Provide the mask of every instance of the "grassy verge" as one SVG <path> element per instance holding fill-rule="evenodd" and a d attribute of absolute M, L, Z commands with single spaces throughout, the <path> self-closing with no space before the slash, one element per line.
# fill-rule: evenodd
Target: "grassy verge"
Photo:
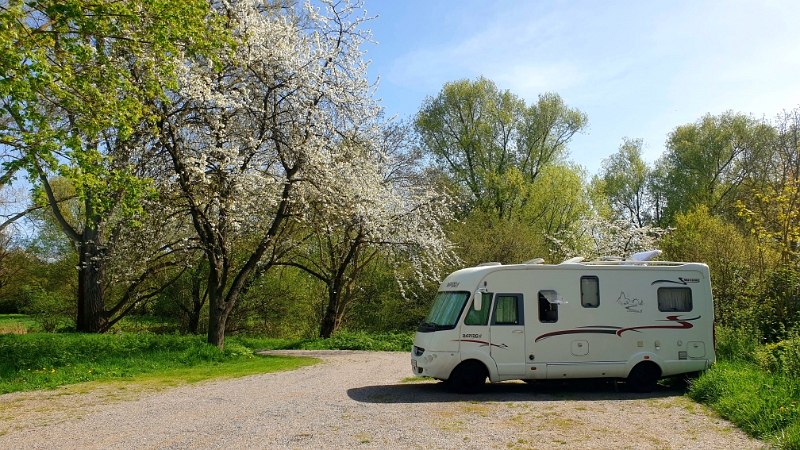
<path fill-rule="evenodd" d="M 34 329 L 38 326 L 34 319 L 29 316 L 21 314 L 0 314 L 0 334 L 25 334 Z"/>
<path fill-rule="evenodd" d="M 767 373 L 755 364 L 743 361 L 721 361 L 693 382 L 688 394 L 693 400 L 707 404 L 723 417 L 729 420 L 754 437 L 772 442 L 779 449 L 800 450 L 800 380 L 781 374 Z"/>
<path fill-rule="evenodd" d="M 0 393 L 49 389 L 65 385 L 89 381 L 118 380 L 135 380 L 152 377 L 192 382 L 213 378 L 230 377 L 292 369 L 315 363 L 316 359 L 254 355 L 254 349 L 232 338 L 227 341 L 225 352 L 219 352 L 216 348 L 205 343 L 201 336 L 158 335 L 145 333 L 131 333 L 103 335 L 30 333 L 0 335 Z"/>
<path fill-rule="evenodd" d="M 238 338 L 240 342 L 252 348 L 275 350 L 327 350 L 331 349 L 340 350 L 389 351 L 410 352 L 413 344 L 414 333 L 395 333 L 371 334 L 364 332 L 340 332 L 328 339 L 306 339 L 302 340 L 262 338 Z"/>
<path fill-rule="evenodd" d="M 233 337 L 226 339 L 225 351 L 221 353 L 216 348 L 205 343 L 203 337 L 124 332 L 120 334 L 93 335 L 73 333 L 52 334 L 48 333 L 0 334 L 0 394 L 13 392 L 55 388 L 60 386 L 89 381 L 158 379 L 161 384 L 170 384 L 170 379 L 180 383 L 200 381 L 213 378 L 245 376 L 251 374 L 293 369 L 314 363 L 316 359 L 257 355 L 255 351 L 273 349 L 337 349 L 387 351 L 409 351 L 412 345 L 413 333 L 372 335 L 364 333 L 340 333 L 330 339 L 297 340 Z"/>

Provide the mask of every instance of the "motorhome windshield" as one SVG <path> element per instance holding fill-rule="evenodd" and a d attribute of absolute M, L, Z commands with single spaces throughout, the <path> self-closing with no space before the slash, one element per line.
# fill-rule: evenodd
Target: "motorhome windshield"
<path fill-rule="evenodd" d="M 458 291 L 460 292 L 438 292 L 431 310 L 424 321 L 419 327 L 418 331 L 424 332 L 428 332 L 445 329 L 453 329 L 470 295 L 469 292 Z"/>

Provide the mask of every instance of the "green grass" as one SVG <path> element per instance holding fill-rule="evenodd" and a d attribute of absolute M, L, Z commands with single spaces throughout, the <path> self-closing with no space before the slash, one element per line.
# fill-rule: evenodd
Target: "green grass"
<path fill-rule="evenodd" d="M 410 352 L 413 345 L 414 332 L 402 333 L 371 334 L 364 332 L 340 332 L 328 339 L 306 339 L 302 340 L 263 338 L 239 338 L 240 342 L 252 348 L 275 350 L 284 349 L 323 350 L 333 349 L 342 350 L 389 351 Z"/>
<path fill-rule="evenodd" d="M 409 377 L 405 378 L 400 381 L 402 383 L 414 383 L 433 380 L 433 378 L 428 377 L 414 376 L 413 377 Z"/>
<path fill-rule="evenodd" d="M 169 384 L 171 379 L 177 382 L 193 382 L 213 378 L 242 376 L 251 374 L 293 369 L 315 363 L 317 359 L 258 355 L 255 351 L 274 349 L 309 349 L 314 350 L 337 349 L 387 351 L 410 351 L 413 339 L 413 333 L 399 334 L 340 333 L 329 339 L 298 340 L 234 337 L 227 338 L 224 353 L 205 343 L 205 337 L 199 336 L 162 335 L 143 332 L 123 332 L 119 334 L 37 333 L 0 335 L 0 394 L 12 392 L 51 389 L 70 384 L 90 381 L 159 379 L 161 383 Z"/>
<path fill-rule="evenodd" d="M 749 434 L 759 439 L 771 441 L 779 449 L 800 450 L 800 380 L 780 374 L 771 374 L 762 370 L 755 364 L 742 361 L 721 361 L 693 382 L 688 394 L 693 400 L 707 404 L 723 417 L 729 420 Z"/>
<path fill-rule="evenodd" d="M 230 377 L 292 369 L 315 363 L 317 359 L 254 355 L 254 349 L 232 337 L 227 340 L 225 352 L 219 352 L 216 347 L 206 344 L 203 337 L 136 333 L 93 335 L 73 333 L 65 334 L 32 333 L 0 335 L 0 393 L 49 389 L 65 385 L 89 381 L 118 380 L 135 380 L 149 377 L 170 378 L 183 382 L 193 382 L 211 378 Z"/>

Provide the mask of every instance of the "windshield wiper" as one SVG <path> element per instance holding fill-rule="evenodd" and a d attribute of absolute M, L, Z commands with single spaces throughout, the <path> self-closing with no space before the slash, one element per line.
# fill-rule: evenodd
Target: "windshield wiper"
<path fill-rule="evenodd" d="M 418 331 L 424 331 L 422 332 L 429 331 L 436 331 L 438 326 L 437 324 L 431 323 L 423 322 L 418 326 Z"/>

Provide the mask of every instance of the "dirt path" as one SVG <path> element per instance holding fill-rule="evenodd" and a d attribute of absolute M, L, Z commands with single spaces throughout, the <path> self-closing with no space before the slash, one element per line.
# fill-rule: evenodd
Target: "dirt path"
<path fill-rule="evenodd" d="M 676 392 L 663 387 L 651 394 L 616 393 L 609 384 L 532 387 L 519 382 L 490 385 L 484 394 L 467 396 L 450 393 L 434 382 L 400 383 L 411 374 L 408 354 L 391 353 L 341 352 L 297 352 L 323 359 L 323 363 L 294 371 L 182 386 L 162 391 L 121 384 L 92 385 L 90 392 L 77 387 L 55 391 L 0 395 L 0 448 L 98 448 L 401 448 L 524 448 L 739 449 L 764 447 L 737 429 Z"/>

